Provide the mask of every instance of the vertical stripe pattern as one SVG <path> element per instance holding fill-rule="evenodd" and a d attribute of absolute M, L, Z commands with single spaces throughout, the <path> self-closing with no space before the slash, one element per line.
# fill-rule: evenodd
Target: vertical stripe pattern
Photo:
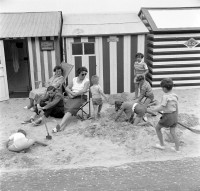
<path fill-rule="evenodd" d="M 69 81 L 73 81 L 72 80 L 78 67 L 82 66 L 86 66 L 90 74 L 87 77 L 91 79 L 91 76 L 95 74 L 99 76 L 99 82 L 101 86 L 106 94 L 112 94 L 126 92 L 134 92 L 134 82 L 133 84 L 134 75 L 133 64 L 135 60 L 135 55 L 138 51 L 144 53 L 144 49 L 145 35 L 120 35 L 118 36 L 114 36 L 82 37 L 76 38 L 78 37 L 70 38 L 64 37 L 64 44 L 66 44 L 65 53 L 67 60 L 67 62 L 74 65 L 74 70 L 70 74 L 68 78 Z M 95 55 L 72 55 L 72 43 L 79 42 L 84 43 L 91 42 L 95 42 Z"/>
<path fill-rule="evenodd" d="M 28 47 L 29 57 L 31 81 L 32 89 L 36 89 L 42 86 L 44 86 L 45 82 L 49 80 L 49 79 L 53 74 L 53 67 L 60 64 L 60 59 L 56 58 L 56 54 L 60 55 L 60 50 L 58 51 L 59 46 L 55 46 L 54 50 L 42 51 L 40 45 L 40 41 L 43 40 L 54 40 L 54 44 L 56 40 L 57 39 L 51 38 L 53 37 L 49 38 L 44 37 L 40 38 L 32 38 L 34 37 L 26 39 L 28 40 Z M 40 83 L 37 82 L 40 81 Z"/>

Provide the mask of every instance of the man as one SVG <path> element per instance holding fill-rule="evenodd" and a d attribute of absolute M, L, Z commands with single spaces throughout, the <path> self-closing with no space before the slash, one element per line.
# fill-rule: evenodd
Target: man
<path fill-rule="evenodd" d="M 37 113 L 28 120 L 23 122 L 24 123 L 31 123 L 36 126 L 41 124 L 43 120 L 45 117 L 48 118 L 50 116 L 57 118 L 62 118 L 64 115 L 64 100 L 63 95 L 59 92 L 58 92 L 54 86 L 50 86 L 47 88 L 47 92 L 45 96 L 40 100 L 40 104 L 37 104 L 35 111 Z M 40 114 L 42 114 L 41 115 L 38 119 L 34 121 L 35 117 Z M 41 112 L 42 111 L 44 112 Z"/>

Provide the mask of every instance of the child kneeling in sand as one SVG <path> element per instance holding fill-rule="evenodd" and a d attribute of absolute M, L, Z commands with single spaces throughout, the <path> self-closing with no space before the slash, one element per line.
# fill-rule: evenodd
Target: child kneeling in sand
<path fill-rule="evenodd" d="M 94 119 L 97 119 L 95 118 L 100 117 L 100 113 L 103 105 L 102 95 L 104 97 L 107 102 L 107 98 L 105 94 L 104 94 L 102 89 L 100 85 L 99 84 L 99 77 L 97 75 L 93 75 L 91 79 L 92 84 L 93 84 L 90 88 L 90 89 L 92 96 L 92 101 L 94 112 Z"/>
<path fill-rule="evenodd" d="M 127 117 L 127 120 L 133 124 L 133 126 L 139 125 L 140 126 L 148 124 L 150 124 L 150 122 L 147 122 L 146 118 L 144 123 L 142 120 L 144 116 L 146 114 L 144 113 L 149 113 L 153 115 L 156 115 L 149 109 L 148 109 L 146 105 L 140 103 L 136 103 L 138 102 L 136 101 L 129 102 L 115 101 L 115 111 L 118 112 L 115 118 L 115 121 L 117 121 L 120 116 L 121 116 L 124 111 Z M 133 121 L 134 114 L 136 114 L 136 117 L 133 123 Z"/>
<path fill-rule="evenodd" d="M 155 127 L 158 138 L 160 142 L 160 144 L 156 144 L 156 148 L 161 149 L 165 149 L 163 138 L 161 130 L 164 127 L 169 127 L 170 129 L 170 134 L 171 134 L 175 144 L 175 150 L 173 146 L 172 150 L 179 151 L 179 142 L 175 132 L 175 128 L 177 124 L 178 120 L 178 96 L 174 93 L 172 91 L 173 86 L 173 82 L 171 79 L 167 78 L 165 79 L 163 79 L 160 84 L 164 94 L 162 97 L 162 99 L 161 104 L 154 109 L 152 109 L 152 111 L 159 112 L 163 112 L 162 116 L 159 121 L 156 127 Z"/>
<path fill-rule="evenodd" d="M 43 146 L 47 146 L 48 145 L 40 141 L 32 139 L 28 139 L 26 136 L 26 132 L 24 130 L 20 129 L 17 132 L 17 133 L 12 134 L 9 138 L 9 139 L 6 144 L 7 149 L 14 152 L 18 152 L 25 151 L 30 148 L 33 144 L 37 143 Z"/>

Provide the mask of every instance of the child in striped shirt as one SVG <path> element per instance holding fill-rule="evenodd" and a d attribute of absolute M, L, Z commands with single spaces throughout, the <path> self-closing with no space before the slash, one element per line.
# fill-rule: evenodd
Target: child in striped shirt
<path fill-rule="evenodd" d="M 139 75 L 143 75 L 145 77 L 148 72 L 148 68 L 146 63 L 145 63 L 143 59 L 144 57 L 145 56 L 141 53 L 137 53 L 135 56 L 136 60 L 134 64 L 134 78 L 135 94 L 135 98 L 133 99 L 137 99 L 138 98 L 139 84 L 136 80 L 137 76 Z"/>

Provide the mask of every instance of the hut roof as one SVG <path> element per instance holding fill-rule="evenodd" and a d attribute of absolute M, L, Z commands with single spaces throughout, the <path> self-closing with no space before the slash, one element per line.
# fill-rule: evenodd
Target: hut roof
<path fill-rule="evenodd" d="M 140 12 L 139 13 L 140 18 L 150 31 L 159 32 L 182 32 L 186 31 L 191 32 L 199 31 L 200 29 L 200 7 L 177 7 L 179 8 L 173 7 L 175 8 L 141 8 Z"/>
<path fill-rule="evenodd" d="M 0 13 L 0 38 L 7 38 L 28 37 L 34 37 L 53 36 L 57 36 L 60 34 L 62 21 L 61 12 L 22 12 L 20 13 Z"/>
<path fill-rule="evenodd" d="M 133 13 L 127 13 L 121 14 L 123 13 L 119 14 L 84 14 L 70 15 L 64 14 L 63 17 L 63 21 L 62 36 L 91 36 L 106 35 L 131 34 L 141 34 L 148 33 L 148 31 L 145 26 L 140 19 L 137 14 Z"/>

